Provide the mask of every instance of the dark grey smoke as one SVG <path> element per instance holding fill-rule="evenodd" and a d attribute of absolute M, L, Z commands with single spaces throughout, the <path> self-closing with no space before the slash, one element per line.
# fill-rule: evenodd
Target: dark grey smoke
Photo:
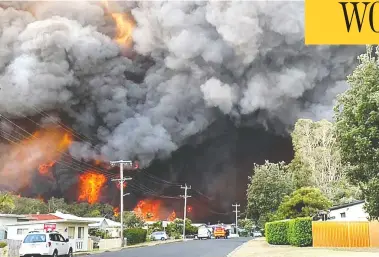
<path fill-rule="evenodd" d="M 123 49 L 111 39 L 115 34 L 115 25 L 100 3 L 80 1 L 65 2 L 1 2 L 0 17 L 0 113 L 12 118 L 18 118 L 56 110 L 69 117 L 72 122 L 69 126 L 86 135 L 92 146 L 79 141 L 72 145 L 71 152 L 76 158 L 90 159 L 100 155 L 107 159 L 128 159 L 138 157 L 146 167 L 156 158 L 165 158 L 187 142 L 190 137 L 204 131 L 215 121 L 227 114 L 238 124 L 271 126 L 273 130 L 284 131 L 292 126 L 297 118 L 331 119 L 333 102 L 337 93 L 344 91 L 347 86 L 344 80 L 354 66 L 358 54 L 364 51 L 364 47 L 316 46 L 308 47 L 304 45 L 304 10 L 302 2 L 199 1 L 138 2 L 110 2 L 110 9 L 126 12 L 130 11 L 136 20 L 137 26 L 134 31 L 134 58 L 122 56 Z"/>

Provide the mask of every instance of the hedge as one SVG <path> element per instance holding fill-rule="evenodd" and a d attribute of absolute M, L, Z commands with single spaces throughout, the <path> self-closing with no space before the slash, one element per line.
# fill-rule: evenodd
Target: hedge
<path fill-rule="evenodd" d="M 126 229 L 123 234 L 127 239 L 127 243 L 128 245 L 132 245 L 145 242 L 146 241 L 147 231 L 147 230 L 139 228 L 129 228 L 131 229 Z"/>
<path fill-rule="evenodd" d="M 289 243 L 288 238 L 289 220 L 285 220 L 283 221 L 279 221 L 269 222 L 265 224 L 265 231 L 266 239 L 269 244 L 278 245 L 288 245 Z"/>
<path fill-rule="evenodd" d="M 7 245 L 7 243 L 5 242 L 0 242 L 0 249 L 3 248 L 5 248 Z"/>
<path fill-rule="evenodd" d="M 305 218 L 297 218 L 290 221 L 289 223 L 288 240 L 291 245 L 301 247 L 308 246 L 312 246 L 312 218 L 307 217 Z"/>
<path fill-rule="evenodd" d="M 291 245 L 301 247 L 308 246 L 312 246 L 312 218 L 307 217 L 305 218 L 298 218 L 291 220 L 285 220 L 281 221 L 269 222 L 265 224 L 265 229 L 266 239 L 269 244 L 278 245 Z"/>

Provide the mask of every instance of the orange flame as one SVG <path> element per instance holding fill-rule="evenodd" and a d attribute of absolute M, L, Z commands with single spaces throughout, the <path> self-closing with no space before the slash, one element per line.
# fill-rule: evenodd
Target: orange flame
<path fill-rule="evenodd" d="M 97 202 L 100 196 L 101 190 L 103 186 L 107 180 L 105 176 L 102 174 L 97 173 L 90 171 L 89 170 L 88 172 L 81 174 L 79 178 L 79 191 L 80 193 L 78 199 L 80 201 L 86 201 L 91 204 Z"/>
<path fill-rule="evenodd" d="M 41 200 L 39 201 L 44 202 L 45 201 L 43 197 L 40 195 L 38 195 L 36 199 Z"/>
<path fill-rule="evenodd" d="M 159 221 L 159 210 L 161 205 L 161 201 L 157 200 L 140 200 L 134 210 L 135 214 L 145 221 Z"/>
<path fill-rule="evenodd" d="M 173 211 L 172 212 L 168 218 L 168 221 L 174 221 L 175 220 L 177 216 L 176 217 L 176 213 L 177 212 Z"/>
<path fill-rule="evenodd" d="M 49 174 L 49 170 L 56 162 L 57 161 L 53 161 L 43 164 L 39 165 L 39 173 L 42 175 L 47 175 Z"/>
<path fill-rule="evenodd" d="M 120 212 L 119 207 L 115 207 L 113 210 L 115 218 L 116 216 L 117 218 L 120 214 Z"/>
<path fill-rule="evenodd" d="M 112 17 L 114 20 L 116 24 L 116 29 L 117 34 L 116 35 L 115 40 L 119 45 L 123 45 L 128 47 L 132 46 L 133 39 L 132 37 L 132 33 L 135 26 L 135 22 L 134 21 L 128 14 L 124 13 L 111 13 Z"/>
<path fill-rule="evenodd" d="M 0 160 L 0 163 L 4 163 L 0 169 L 0 177 L 5 178 L 0 181 L 0 185 L 7 186 L 6 181 L 17 181 L 17 186 L 21 188 L 29 185 L 33 172 L 43 164 L 54 162 L 60 158 L 64 152 L 66 152 L 72 142 L 72 135 L 68 132 L 58 127 L 49 127 L 36 132 L 31 136 L 20 142 L 9 146 L 8 154 L 4 155 Z"/>
<path fill-rule="evenodd" d="M 104 7 L 105 11 L 105 12 L 110 13 L 113 19 L 116 24 L 116 35 L 114 39 L 118 44 L 123 46 L 130 47 L 131 47 L 133 42 L 132 35 L 133 30 L 136 24 L 132 16 L 126 13 L 119 13 L 110 11 L 110 8 L 108 0 L 103 0 L 102 3 Z M 117 3 L 113 3 L 111 4 L 115 4 Z"/>
<path fill-rule="evenodd" d="M 118 181 L 116 184 L 116 186 L 120 191 L 121 187 L 119 182 Z M 123 185 L 124 190 L 127 186 L 127 182 L 124 181 L 123 184 Z"/>

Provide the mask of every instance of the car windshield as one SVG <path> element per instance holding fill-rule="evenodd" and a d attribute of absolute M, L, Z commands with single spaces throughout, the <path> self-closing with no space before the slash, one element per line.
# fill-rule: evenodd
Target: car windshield
<path fill-rule="evenodd" d="M 33 234 L 26 236 L 26 238 L 24 239 L 24 243 L 35 243 L 46 242 L 46 235 L 42 234 Z"/>

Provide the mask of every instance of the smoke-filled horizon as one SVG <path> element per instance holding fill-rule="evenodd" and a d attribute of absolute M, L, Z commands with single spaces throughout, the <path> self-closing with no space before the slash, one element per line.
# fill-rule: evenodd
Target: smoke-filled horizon
<path fill-rule="evenodd" d="M 86 160 L 99 159 L 109 160 L 138 158 L 143 167 L 148 167 L 153 160 L 167 157 L 188 142 L 192 136 L 202 133 L 218 120 L 228 115 L 237 127 L 241 125 L 253 126 L 259 124 L 279 133 L 286 133 L 298 118 L 323 119 L 332 119 L 335 96 L 348 88 L 345 79 L 356 63 L 357 55 L 364 51 L 364 47 L 348 46 L 304 46 L 304 7 L 302 2 L 269 2 L 221 1 L 113 2 L 75 1 L 74 3 L 48 1 L 39 3 L 29 2 L 0 2 L 0 114 L 10 119 L 25 119 L 35 115 L 59 113 L 48 120 L 60 120 L 85 137 L 85 143 L 79 140 L 71 144 L 69 151 L 72 156 Z M 115 39 L 117 32 L 113 13 L 129 13 L 136 23 L 132 34 L 133 44 L 121 43 Z M 2 130 L 12 131 L 5 122 L 2 126 Z M 36 122 L 43 124 L 47 122 L 45 118 Z"/>

